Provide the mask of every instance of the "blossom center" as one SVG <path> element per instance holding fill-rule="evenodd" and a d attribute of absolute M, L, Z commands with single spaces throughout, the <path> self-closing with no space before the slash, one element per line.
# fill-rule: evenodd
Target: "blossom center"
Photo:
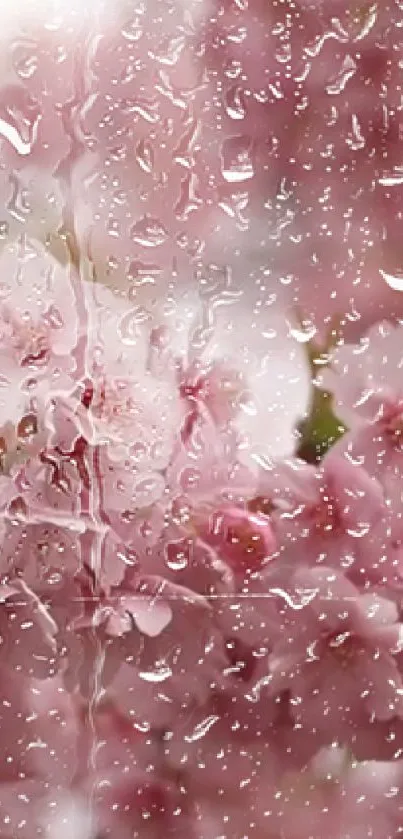
<path fill-rule="evenodd" d="M 385 434 L 393 444 L 400 448 L 403 444 L 403 400 L 399 400 L 392 404 L 383 408 L 380 421 Z"/>
<path fill-rule="evenodd" d="M 331 535 L 342 529 L 342 524 L 340 512 L 337 503 L 326 490 L 324 490 L 318 503 L 311 506 L 306 512 L 306 517 L 310 525 L 310 529 L 323 536 Z"/>
<path fill-rule="evenodd" d="M 107 379 L 104 376 L 95 390 L 91 404 L 91 409 L 95 417 L 102 422 L 107 423 L 113 423 L 118 422 L 126 426 L 131 424 L 138 411 L 138 406 L 137 402 L 129 392 L 129 383 L 124 379 Z"/>

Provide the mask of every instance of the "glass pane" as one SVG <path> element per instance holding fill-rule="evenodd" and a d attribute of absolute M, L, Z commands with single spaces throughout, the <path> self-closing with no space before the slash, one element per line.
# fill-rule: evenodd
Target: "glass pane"
<path fill-rule="evenodd" d="M 337 0 L 221 0 L 18 0 L 1 5 L 0 80 L 0 839 L 396 839 L 403 832 L 403 623 L 402 443 L 403 439 L 402 52 L 403 2 L 344 3 Z"/>

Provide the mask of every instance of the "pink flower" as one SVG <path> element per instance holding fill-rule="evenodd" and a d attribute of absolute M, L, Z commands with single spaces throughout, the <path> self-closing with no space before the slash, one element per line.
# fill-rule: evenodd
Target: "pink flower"
<path fill-rule="evenodd" d="M 302 836 L 309 836 L 318 839 L 324 835 L 337 839 L 344 834 L 354 837 L 363 837 L 385 831 L 393 835 L 396 823 L 396 809 L 393 803 L 395 790 L 399 789 L 402 766 L 400 761 L 392 762 L 373 760 L 362 762 L 356 761 L 343 749 L 332 743 L 331 747 L 321 749 L 300 773 L 287 773 L 273 795 L 273 822 L 279 835 L 284 834 L 296 839 Z"/>
<path fill-rule="evenodd" d="M 132 455 L 140 470 L 146 471 L 165 467 L 169 461 L 180 416 L 179 398 L 175 391 L 172 372 L 168 369 L 164 375 L 154 376 L 148 369 L 148 337 L 146 327 L 140 323 L 137 328 L 134 318 L 131 330 L 132 309 L 118 297 L 105 290 L 86 283 L 84 290 L 88 321 L 85 356 L 85 373 L 89 380 L 87 404 L 80 404 L 78 399 L 74 411 L 79 429 L 89 444 L 97 446 L 108 446 L 107 458 L 112 464 Z"/>
<path fill-rule="evenodd" d="M 309 565 L 320 563 L 343 570 L 351 577 L 362 583 L 387 573 L 388 520 L 389 516 L 382 484 L 370 476 L 359 462 L 352 461 L 336 448 L 324 457 L 319 467 L 315 467 L 298 460 L 282 461 L 262 474 L 261 494 L 269 498 L 273 508 L 272 518 L 280 553 L 284 560 L 292 565 L 296 562 Z"/>
<path fill-rule="evenodd" d="M 10 515 L 4 531 L 2 542 L 2 559 L 1 566 L 2 572 L 13 586 L 15 579 L 21 578 L 29 584 L 35 592 L 44 597 L 57 597 L 64 582 L 72 576 L 80 569 L 82 561 L 79 538 L 76 532 L 68 528 L 45 522 L 29 523 L 29 520 L 19 522 L 17 513 L 14 518 Z"/>
<path fill-rule="evenodd" d="M 192 424 L 198 416 L 207 416 L 221 428 L 229 427 L 239 438 L 239 457 L 249 466 L 259 464 L 261 458 L 275 455 L 282 456 L 293 452 L 297 443 L 297 426 L 309 408 L 310 386 L 306 355 L 293 330 L 293 318 L 288 319 L 286 308 L 274 300 L 266 299 L 256 290 L 244 288 L 244 275 L 231 278 L 231 272 L 208 266 L 197 296 L 192 288 L 182 303 L 174 301 L 167 311 L 157 312 L 155 332 L 152 362 L 157 370 L 166 362 L 176 365 L 179 389 L 187 419 L 184 429 L 185 436 L 191 432 Z M 226 302 L 225 306 L 218 305 L 222 295 Z"/>
<path fill-rule="evenodd" d="M 292 27 L 298 34 L 296 48 L 300 58 L 298 99 L 290 126 L 298 126 L 292 137 L 278 206 L 283 219 L 282 248 L 278 249 L 279 260 L 274 263 L 289 275 L 295 300 L 320 333 L 334 316 L 340 318 L 345 335 L 358 336 L 379 318 L 400 316 L 402 304 L 398 278 L 399 218 L 401 204 L 396 176 L 399 153 L 399 125 L 395 115 L 399 93 L 399 62 L 393 45 L 395 28 L 401 23 L 398 7 L 374 9 L 371 5 L 354 15 L 340 3 L 320 4 L 305 4 L 296 11 Z"/>
<path fill-rule="evenodd" d="M 86 627 L 102 627 L 106 635 L 113 638 L 119 638 L 136 629 L 146 636 L 153 638 L 159 636 L 173 619 L 172 610 L 168 602 L 161 598 L 164 588 L 163 582 L 161 586 L 153 596 L 146 593 L 148 586 L 144 586 L 145 592 L 138 586 L 132 589 L 120 588 L 112 588 L 108 595 L 103 596 L 102 591 L 94 598 L 93 611 L 90 603 L 90 615 L 86 614 L 78 620 L 74 620 L 74 628 L 78 629 Z"/>
<path fill-rule="evenodd" d="M 31 156 L 25 159 L 23 169 L 17 172 L 9 167 L 7 163 L 0 163 L 0 193 L 3 206 L 3 220 L 0 229 L 0 242 L 2 250 L 10 242 L 15 242 L 20 236 L 25 234 L 30 240 L 35 240 L 44 244 L 57 254 L 66 260 L 67 253 L 62 241 L 56 232 L 62 224 L 63 206 L 65 198 L 63 190 L 57 179 L 29 163 Z"/>
<path fill-rule="evenodd" d="M 91 839 L 97 831 L 110 831 L 112 825 L 125 839 L 142 824 L 148 806 L 152 808 L 151 822 L 153 831 L 157 821 L 160 827 L 165 818 L 158 808 L 162 801 L 167 805 L 167 820 L 176 795 L 173 785 L 156 774 L 155 768 L 158 758 L 158 741 L 136 722 L 130 722 L 122 718 L 114 705 L 97 698 L 92 709 L 66 693 L 60 679 L 49 679 L 42 683 L 34 680 L 23 683 L 25 689 L 20 713 L 15 715 L 18 705 L 18 688 L 22 683 L 13 677 L 3 689 L 4 702 L 2 716 L 3 725 L 10 721 L 5 710 L 14 691 L 13 709 L 14 717 L 10 730 L 20 744 L 21 758 L 18 764 L 4 733 L 4 766 L 0 783 L 0 812 L 9 837 L 14 829 L 25 839 L 32 835 L 32 830 L 45 833 L 52 838 L 71 835 L 71 829 L 79 839 Z M 14 776 L 7 768 L 13 766 Z"/>
<path fill-rule="evenodd" d="M 174 729 L 165 735 L 165 751 L 168 764 L 173 771 L 180 773 L 188 792 L 187 803 L 193 818 L 195 834 L 211 838 L 222 835 L 227 831 L 237 839 L 246 835 L 256 838 L 271 829 L 272 817 L 269 806 L 263 805 L 263 798 L 268 803 L 278 783 L 275 770 L 277 755 L 267 736 L 268 728 L 256 736 L 249 734 L 238 725 L 219 713 L 219 709 L 212 703 L 205 706 L 198 714 L 182 715 Z"/>
<path fill-rule="evenodd" d="M 226 309 L 225 316 L 217 314 L 210 341 L 204 353 L 205 359 L 222 370 L 221 386 L 224 397 L 226 392 L 226 380 L 230 381 L 229 399 L 233 414 L 233 425 L 240 437 L 241 456 L 249 463 L 275 454 L 279 456 L 290 454 L 296 447 L 296 427 L 303 418 L 308 407 L 310 396 L 306 363 L 303 350 L 292 335 L 282 310 L 256 307 L 256 311 L 251 313 L 246 299 Z"/>
<path fill-rule="evenodd" d="M 196 521 L 201 517 L 205 522 L 209 514 L 222 504 L 243 503 L 255 490 L 257 483 L 255 475 L 239 461 L 237 445 L 233 434 L 217 429 L 213 422 L 207 418 L 192 424 L 192 431 L 185 441 L 181 438 L 181 427 L 177 426 L 175 444 L 168 467 L 164 468 L 164 448 L 160 449 L 160 462 L 158 458 L 158 447 L 155 451 L 155 468 L 142 469 L 142 452 L 133 453 L 132 457 L 117 463 L 110 460 L 107 450 L 100 453 L 99 466 L 103 505 L 111 525 L 122 540 L 133 549 L 145 568 L 152 568 L 155 560 L 149 549 L 154 546 L 162 552 L 167 545 L 172 545 L 170 552 L 173 569 L 175 565 L 175 544 L 179 553 L 181 540 L 194 539 Z"/>
<path fill-rule="evenodd" d="M 334 394 L 334 410 L 351 429 L 338 444 L 346 460 L 357 465 L 361 463 L 369 474 L 382 485 L 388 510 L 388 521 L 392 551 L 398 547 L 402 536 L 401 501 L 402 417 L 402 392 L 400 380 L 401 352 L 400 345 L 401 327 L 382 322 L 373 327 L 361 340 L 360 344 L 340 346 L 331 356 L 329 369 L 324 370 L 320 383 Z"/>
<path fill-rule="evenodd" d="M 402 713 L 401 679 L 396 656 L 401 652 L 402 632 L 398 610 L 394 603 L 374 592 L 362 593 L 339 573 L 325 567 L 298 571 L 293 578 L 291 594 L 284 597 L 285 604 L 282 621 L 282 640 L 277 640 L 269 660 L 273 691 L 289 690 L 291 694 L 290 708 L 292 715 L 310 730 L 328 730 L 330 738 L 344 737 L 363 715 L 365 719 L 386 720 Z"/>
<path fill-rule="evenodd" d="M 206 530 L 202 529 L 200 535 L 215 548 L 221 560 L 229 565 L 234 573 L 250 570 L 251 571 L 260 570 L 276 551 L 275 537 L 269 519 L 261 514 L 254 514 L 240 508 L 229 508 L 222 510 L 216 509 L 206 525 Z"/>
<path fill-rule="evenodd" d="M 141 720 L 154 728 L 160 728 L 174 719 L 179 709 L 200 704 L 209 696 L 212 684 L 220 677 L 225 657 L 220 636 L 211 620 L 211 609 L 206 599 L 190 590 L 158 577 L 134 575 L 132 580 L 112 589 L 106 596 L 98 588 L 84 598 L 81 613 L 73 620 L 64 636 L 68 652 L 66 675 L 69 685 L 78 688 L 83 696 L 90 699 L 95 677 L 94 664 L 94 635 L 97 640 L 96 647 L 103 651 L 104 665 L 97 681 L 103 692 L 114 701 L 126 716 Z M 199 668 L 197 677 L 189 679 L 195 654 L 198 658 Z"/>
<path fill-rule="evenodd" d="M 1 253 L 0 262 L 3 277 L 1 290 L 0 311 L 0 340 L 3 361 L 0 388 L 0 428 L 10 422 L 16 427 L 27 413 L 37 415 L 38 421 L 42 422 L 46 403 L 50 395 L 70 386 L 70 375 L 74 372 L 75 364 L 73 352 L 78 338 L 78 319 L 74 288 L 75 280 L 72 269 L 59 265 L 40 244 L 23 237 L 20 241 L 9 246 Z"/>
<path fill-rule="evenodd" d="M 401 407 L 402 395 L 400 376 L 400 367 L 403 362 L 401 355 L 401 344 L 402 328 L 383 321 L 374 326 L 363 336 L 358 344 L 343 344 L 335 349 L 330 356 L 330 366 L 323 371 L 319 379 L 320 385 L 331 391 L 334 397 L 334 409 L 338 416 L 350 428 L 377 423 L 380 432 L 389 433 L 391 437 L 398 434 L 399 411 Z"/>

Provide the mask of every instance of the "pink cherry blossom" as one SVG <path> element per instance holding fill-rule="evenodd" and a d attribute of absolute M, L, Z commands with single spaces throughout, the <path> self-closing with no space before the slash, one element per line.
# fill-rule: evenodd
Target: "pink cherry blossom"
<path fill-rule="evenodd" d="M 369 6 L 355 14 L 337 3 L 305 5 L 300 19 L 301 43 L 301 111 L 294 123 L 298 126 L 284 190 L 289 206 L 296 214 L 286 233 L 288 243 L 294 250 L 292 274 L 295 296 L 308 319 L 313 319 L 319 331 L 335 314 L 343 322 L 345 334 L 358 334 L 380 318 L 401 315 L 401 298 L 398 281 L 398 230 L 399 202 L 398 191 L 393 186 L 398 154 L 398 122 L 395 118 L 400 73 L 397 54 L 393 47 L 394 27 L 400 23 L 401 13 L 397 5 L 383 9 Z"/>
<path fill-rule="evenodd" d="M 96 682 L 117 705 L 123 713 L 157 729 L 173 721 L 180 708 L 192 707 L 208 700 L 214 680 L 219 680 L 225 658 L 219 633 L 211 621 L 211 609 L 206 599 L 185 588 L 158 577 L 141 577 L 110 591 L 108 597 L 97 591 L 88 600 L 84 598 L 82 611 L 71 624 L 65 638 L 70 652 L 68 664 L 68 684 L 73 683 L 88 700 Z M 95 683 L 91 676 L 95 636 L 97 650 L 103 650 L 104 663 Z M 189 681 L 188 675 L 196 653 L 200 666 L 197 677 Z"/>
<path fill-rule="evenodd" d="M 221 559 L 230 566 L 234 572 L 260 569 L 276 551 L 276 543 L 270 522 L 267 517 L 257 513 L 251 513 L 240 508 L 230 508 L 222 510 L 216 510 L 210 520 L 205 533 L 201 530 L 201 535 L 216 549 Z"/>
<path fill-rule="evenodd" d="M 394 790 L 400 786 L 401 762 L 389 763 L 376 760 L 365 762 L 354 762 L 346 751 L 334 745 L 321 750 L 304 769 L 301 774 L 289 773 L 284 779 L 284 785 L 276 791 L 273 809 L 276 814 L 274 818 L 279 834 L 286 831 L 291 838 L 308 835 L 318 839 L 325 834 L 335 838 L 347 831 L 349 835 L 356 837 L 368 836 L 373 831 L 394 833 L 396 822 L 395 808 L 390 805 L 390 797 L 394 798 Z"/>
<path fill-rule="evenodd" d="M 360 424 L 378 423 L 379 427 L 394 436 L 394 424 L 398 423 L 399 407 L 401 401 L 400 364 L 401 327 L 393 325 L 386 321 L 382 321 L 370 329 L 357 344 L 343 344 L 331 353 L 329 369 L 322 371 L 320 383 L 331 391 L 334 397 L 335 410 L 348 428 L 353 428 Z"/>
<path fill-rule="evenodd" d="M 346 733 L 360 715 L 377 720 L 385 720 L 401 714 L 401 696 L 400 677 L 396 656 L 400 653 L 402 637 L 398 611 L 394 603 L 374 593 L 361 593 L 339 573 L 324 567 L 297 572 L 293 582 L 294 603 L 285 606 L 283 621 L 283 640 L 276 643 L 269 659 L 270 671 L 273 677 L 272 689 L 276 691 L 289 689 L 292 695 L 291 710 L 293 716 L 310 729 L 334 730 Z M 298 619 L 298 610 L 301 606 L 305 612 L 303 626 Z"/>
<path fill-rule="evenodd" d="M 172 372 L 168 369 L 161 376 L 154 376 L 148 368 L 148 338 L 146 328 L 140 323 L 136 329 L 135 314 L 129 305 L 118 297 L 103 289 L 99 290 L 88 284 L 84 290 L 88 321 L 85 357 L 85 373 L 89 381 L 87 406 L 78 402 L 74 411 L 80 430 L 89 443 L 98 446 L 108 446 L 108 461 L 123 460 L 125 456 L 134 455 L 141 469 L 163 468 L 169 462 L 176 429 L 180 421 L 180 411 L 179 398 L 175 391 Z"/>
<path fill-rule="evenodd" d="M 46 251 L 42 245 L 23 237 L 20 241 L 8 246 L 1 254 L 0 259 L 3 276 L 0 309 L 0 339 L 2 351 L 1 401 L 0 406 L 0 427 L 10 423 L 15 427 L 28 414 L 36 414 L 41 422 L 50 391 L 60 391 L 69 386 L 70 376 L 74 371 L 75 365 L 73 353 L 78 336 L 78 319 L 75 299 L 73 271 L 69 267 L 63 268 Z"/>
<path fill-rule="evenodd" d="M 286 455 L 294 451 L 297 442 L 296 427 L 309 409 L 310 395 L 309 375 L 304 350 L 295 337 L 292 317 L 288 320 L 285 309 L 271 299 L 265 301 L 262 294 L 243 287 L 241 276 L 234 281 L 226 272 L 217 268 L 207 272 L 199 295 L 190 292 L 182 303 L 174 300 L 168 310 L 157 314 L 152 360 L 152 366 L 159 370 L 162 363 L 175 363 L 181 397 L 188 417 L 184 432 L 189 433 L 197 416 L 208 415 L 219 426 L 232 428 L 239 438 L 240 457 L 249 465 L 272 454 Z M 264 436 L 265 423 L 270 423 L 271 437 Z M 222 309 L 217 304 L 223 294 L 227 305 Z M 245 339 L 241 344 L 238 337 L 245 334 Z M 285 387 L 292 381 L 293 388 Z"/>
<path fill-rule="evenodd" d="M 364 464 L 368 473 L 381 482 L 388 505 L 390 534 L 394 547 L 398 548 L 402 533 L 400 508 L 401 500 L 401 391 L 399 377 L 400 355 L 400 327 L 382 321 L 375 326 L 363 337 L 358 345 L 345 345 L 337 348 L 331 356 L 329 369 L 325 369 L 319 382 L 333 393 L 334 409 L 351 430 L 341 440 L 339 446 L 344 450 L 346 459 L 351 462 Z"/>
<path fill-rule="evenodd" d="M 67 694 L 58 678 L 42 682 L 32 680 L 26 684 L 25 700 L 18 718 L 13 721 L 12 732 L 20 738 L 22 760 L 19 775 L 15 766 L 15 777 L 3 773 L 0 783 L 0 805 L 4 824 L 12 831 L 15 827 L 23 838 L 30 836 L 33 828 L 52 837 L 68 835 L 73 827 L 80 839 L 92 837 L 96 831 L 108 830 L 118 823 L 120 835 L 127 836 L 140 824 L 147 806 L 164 800 L 168 803 L 174 800 L 175 792 L 168 782 L 156 777 L 154 769 L 158 755 L 158 744 L 145 730 L 126 721 L 111 703 L 101 702 L 91 710 Z M 118 817 L 112 802 L 120 801 Z M 162 818 L 154 811 L 152 824 Z M 13 694 L 6 688 L 3 693 L 5 699 Z M 12 689 L 16 689 L 15 678 L 11 680 Z M 138 793 L 134 798 L 130 795 L 134 788 Z"/>
<path fill-rule="evenodd" d="M 323 563 L 335 568 L 343 569 L 346 574 L 355 579 L 361 578 L 362 583 L 387 572 L 388 523 L 389 517 L 383 485 L 369 474 L 361 463 L 353 461 L 335 447 L 323 459 L 318 468 L 296 459 L 274 464 L 263 473 L 261 487 L 262 495 L 270 500 L 273 509 L 272 518 L 280 554 L 285 562 L 295 563 L 296 556 L 298 563 L 310 565 Z"/>

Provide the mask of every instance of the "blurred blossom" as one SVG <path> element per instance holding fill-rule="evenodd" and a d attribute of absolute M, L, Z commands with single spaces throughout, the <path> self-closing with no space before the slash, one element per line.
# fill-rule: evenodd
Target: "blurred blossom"
<path fill-rule="evenodd" d="M 0 839 L 158 839 L 382 839 L 396 839 L 402 830 L 403 642 L 403 561 L 402 216 L 401 106 L 403 6 L 401 0 L 348 4 L 335 0 L 125 0 L 62 4 L 58 0 L 20 0 L 2 9 L 0 111 Z"/>

